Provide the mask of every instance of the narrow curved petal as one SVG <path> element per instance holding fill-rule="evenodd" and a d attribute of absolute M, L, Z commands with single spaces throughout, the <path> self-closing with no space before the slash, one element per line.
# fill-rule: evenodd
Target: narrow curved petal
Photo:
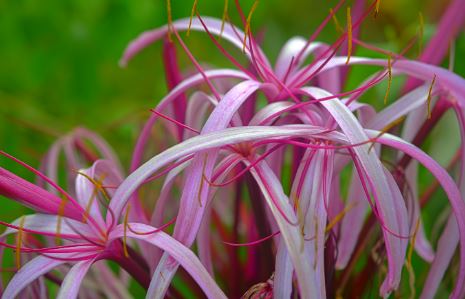
<path fill-rule="evenodd" d="M 71 219 L 62 219 L 60 221 L 58 216 L 43 214 L 35 214 L 31 215 L 27 215 L 12 222 L 11 225 L 18 227 L 22 224 L 23 230 L 42 235 L 53 236 L 58 236 L 58 232 L 61 238 L 70 239 L 82 239 L 81 235 L 92 236 L 93 232 L 91 228 L 84 224 Z M 17 229 L 9 227 L 0 235 L 3 237 L 17 232 Z M 57 230 L 59 221 L 61 222 L 59 233 Z"/>
<path fill-rule="evenodd" d="M 15 274 L 8 284 L 2 296 L 2 299 L 13 299 L 27 286 L 36 279 L 42 275 L 47 273 L 56 267 L 65 263 L 64 261 L 51 259 L 43 256 L 38 256 L 26 264 L 22 266 L 20 270 Z"/>
<path fill-rule="evenodd" d="M 161 231 L 150 235 L 145 235 L 135 234 L 130 231 L 127 232 L 127 237 L 133 238 L 145 241 L 160 248 L 165 251 L 179 263 L 192 277 L 199 285 L 209 298 L 226 298 L 225 294 L 221 290 L 193 252 L 176 240 L 170 236 Z M 137 223 L 129 223 L 132 229 L 138 232 L 147 232 L 152 231 L 156 228 L 148 225 Z M 110 234 L 109 241 L 124 237 L 124 229 L 123 225 L 119 225 Z M 150 290 L 149 291 L 146 298 L 152 298 Z"/>
<path fill-rule="evenodd" d="M 209 189 L 209 184 L 205 182 L 205 177 L 210 179 L 218 154 L 218 150 L 210 150 L 195 156 L 186 170 L 185 183 L 180 201 L 180 206 L 176 223 L 174 229 L 173 237 L 189 247 L 193 244 L 199 228 L 206 208 Z M 202 134 L 222 130 L 228 126 L 234 115 L 244 102 L 260 87 L 261 83 L 254 81 L 244 81 L 232 88 L 221 100 L 210 115 L 202 130 Z M 175 262 L 168 258 L 162 258 L 151 280 L 151 289 L 156 290 L 156 294 L 161 294 L 166 291 L 177 268 Z"/>
<path fill-rule="evenodd" d="M 65 277 L 62 283 L 59 291 L 57 295 L 57 299 L 73 299 L 77 298 L 82 281 L 84 277 L 92 265 L 95 260 L 87 260 L 85 261 L 79 262 L 72 266 L 72 267 Z"/>
<path fill-rule="evenodd" d="M 459 273 L 456 281 L 456 285 L 450 298 L 463 298 L 464 294 L 463 286 L 465 285 L 465 205 L 460 192 L 457 186 L 446 170 L 441 167 L 437 162 L 426 154 L 420 149 L 395 136 L 389 134 L 385 134 L 377 139 L 378 142 L 402 151 L 415 159 L 428 169 L 436 178 L 443 188 L 448 197 L 451 206 L 455 216 L 458 231 L 460 246 L 460 258 Z M 367 130 L 367 134 L 372 137 L 375 137 L 380 132 Z M 436 258 L 440 257 L 437 253 Z"/>
<path fill-rule="evenodd" d="M 151 44 L 167 35 L 168 31 L 168 25 L 152 30 L 144 32 L 129 44 L 125 50 L 122 58 L 119 64 L 124 67 L 130 59 L 143 49 Z M 211 17 L 202 17 L 203 21 L 211 34 L 216 35 L 220 35 L 226 40 L 230 41 L 233 45 L 242 50 L 243 48 L 244 33 L 238 28 L 233 26 L 228 22 L 224 23 L 224 28 L 222 25 L 222 21 Z M 188 30 L 189 26 L 190 25 L 190 30 L 205 32 L 205 29 L 199 19 L 193 19 L 191 25 L 190 22 L 190 18 L 183 18 L 172 23 L 173 28 L 178 31 L 183 31 Z M 245 52 L 248 57 L 251 56 L 249 51 L 246 47 Z M 262 54 L 262 50 L 253 48 L 258 51 Z M 266 55 L 261 54 L 262 58 Z"/>
<path fill-rule="evenodd" d="M 375 152 L 370 150 L 370 146 L 367 144 L 352 148 L 354 151 L 369 179 L 373 184 L 373 192 L 375 200 L 377 204 L 378 212 L 386 227 L 391 231 L 401 236 L 398 220 L 397 211 L 392 203 L 392 193 L 388 183 L 380 161 Z M 402 270 L 402 264 L 405 256 L 405 252 L 398 237 L 394 236 L 391 232 L 383 229 L 383 233 L 386 245 L 388 261 L 388 274 L 381 288 L 381 296 L 385 296 L 398 287 L 400 281 Z M 348 141 L 354 144 L 361 143 L 369 139 L 356 118 L 350 111 L 347 106 L 337 99 L 322 101 L 321 104 L 328 110 L 347 137 Z M 321 89 L 309 87 L 301 90 L 318 99 L 330 96 L 332 95 Z"/>

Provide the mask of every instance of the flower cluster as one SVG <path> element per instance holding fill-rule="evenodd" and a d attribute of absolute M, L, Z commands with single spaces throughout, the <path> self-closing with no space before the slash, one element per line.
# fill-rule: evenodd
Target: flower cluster
<path fill-rule="evenodd" d="M 448 270 L 456 280 L 450 298 L 465 298 L 465 170 L 465 79 L 439 66 L 465 20 L 459 13 L 465 8 L 465 0 L 454 0 L 448 7 L 435 34 L 418 59 L 410 60 L 402 53 L 390 53 L 359 40 L 359 28 L 367 17 L 379 14 L 380 1 L 373 1 L 367 8 L 361 0 L 346 8 L 347 24 L 333 45 L 315 41 L 320 32 L 346 4 L 340 0 L 310 38 L 293 37 L 283 46 L 275 63 L 270 62 L 252 33 L 250 22 L 257 1 L 247 15 L 236 0 L 233 4 L 243 24 L 236 26 L 228 21 L 227 0 L 223 20 L 200 16 L 195 0 L 191 18 L 169 21 L 166 26 L 145 32 L 129 44 L 120 62 L 123 67 L 141 50 L 160 39 L 163 43 L 163 60 L 169 91 L 158 103 L 141 131 L 133 151 L 131 164 L 127 172 L 108 144 L 94 133 L 80 127 L 54 143 L 37 170 L 6 153 L 1 154 L 32 171 L 38 177 L 35 185 L 0 167 L 0 194 L 32 209 L 35 213 L 23 216 L 11 223 L 0 222 L 7 228 L 0 237 L 0 247 L 14 250 L 18 270 L 2 290 L 2 298 L 46 298 L 49 294 L 46 281 L 59 286 L 58 298 L 131 298 L 127 286 L 133 280 L 146 289 L 148 298 L 180 297 L 185 292 L 212 298 L 357 298 L 377 288 L 380 296 L 387 297 L 393 293 L 414 297 L 419 289 L 423 298 L 433 298 Z M 462 142 L 448 170 L 420 148 L 447 111 L 454 111 L 460 130 Z M 422 221 L 422 210 L 438 187 L 442 187 L 450 206 L 437 244 L 432 244 Z M 180 31 L 201 31 L 210 38 L 211 44 L 234 68 L 217 69 L 196 60 Z M 346 88 L 351 69 L 360 65 L 378 66 L 378 70 L 352 90 Z M 360 101 L 363 95 L 381 82 L 387 83 L 384 108 L 378 110 L 371 104 Z M 412 258 L 414 252 L 430 266 L 420 289 Z M 180 48 L 194 66 L 194 72 L 180 72 L 175 46 Z M 419 185 L 419 169 L 427 169 L 436 182 L 424 192 Z M 387 56 L 383 59 L 354 56 L 355 47 L 362 47 Z M 401 91 L 391 91 L 393 77 L 408 78 Z M 222 40 L 230 42 L 238 51 L 227 51 Z M 460 262 L 451 264 L 457 250 Z M 111 268 L 108 261 L 114 261 L 119 269 Z M 172 283 L 177 274 L 183 283 Z M 163 131 L 154 127 L 157 122 L 164 126 Z M 395 95 L 398 99 L 385 103 Z"/>

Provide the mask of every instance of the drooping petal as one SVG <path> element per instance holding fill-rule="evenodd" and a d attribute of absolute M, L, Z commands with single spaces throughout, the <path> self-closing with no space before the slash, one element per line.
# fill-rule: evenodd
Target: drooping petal
<path fill-rule="evenodd" d="M 206 201 L 209 190 L 209 184 L 205 182 L 205 178 L 210 178 L 218 155 L 218 150 L 211 150 L 195 156 L 186 170 L 186 174 L 185 183 L 180 201 L 180 206 L 176 223 L 174 229 L 173 236 L 185 245 L 190 247 L 194 241 L 201 223 L 207 202 Z M 261 83 L 254 81 L 244 81 L 237 85 L 227 93 L 214 109 L 202 130 L 202 134 L 208 133 L 226 128 L 241 105 L 260 87 Z M 175 273 L 177 268 L 175 263 L 169 258 L 162 258 L 151 280 L 151 290 L 157 290 L 156 293 L 159 294 L 166 292 L 171 280 Z"/>
<path fill-rule="evenodd" d="M 203 75 L 201 74 L 197 74 L 187 78 L 181 82 L 166 95 L 159 103 L 155 109 L 159 112 L 169 106 L 173 101 L 190 88 L 205 82 L 204 76 L 208 78 L 209 80 L 223 78 L 250 79 L 247 75 L 239 71 L 228 69 L 220 69 L 218 70 L 206 70 Z M 150 136 L 150 133 L 155 122 L 158 118 L 157 114 L 152 114 L 144 126 L 136 143 L 132 158 L 130 169 L 132 171 L 139 167 L 142 161 L 143 151 L 146 144 Z"/>
<path fill-rule="evenodd" d="M 426 154 L 420 149 L 395 136 L 389 134 L 385 134 L 378 138 L 377 142 L 394 148 L 403 152 L 417 160 L 433 174 L 441 185 L 447 195 L 454 214 L 458 231 L 460 246 L 460 258 L 459 273 L 457 278 L 455 287 L 450 298 L 463 298 L 464 292 L 463 287 L 465 284 L 465 206 L 462 196 L 457 186 L 446 170 L 441 167 L 437 162 Z M 367 130 L 367 134 L 372 137 L 377 136 L 380 132 Z M 446 238 L 451 242 L 446 245 L 453 243 L 449 238 L 454 235 L 450 229 Z M 441 254 L 437 254 L 435 259 L 440 259 Z M 435 262 L 433 260 L 433 271 Z"/>
<path fill-rule="evenodd" d="M 102 215 L 100 210 L 99 203 L 97 196 L 102 196 L 102 193 L 105 193 L 104 200 L 110 200 L 114 192 L 123 179 L 123 175 L 119 172 L 118 167 L 109 160 L 97 160 L 90 168 L 79 170 L 79 174 L 76 178 L 75 188 L 76 190 L 76 198 L 79 203 L 89 214 L 92 217 L 103 227 L 105 226 Z"/>
<path fill-rule="evenodd" d="M 277 299 L 284 298 L 291 298 L 292 289 L 293 287 L 292 282 L 294 269 L 289 255 L 287 249 L 285 242 L 281 237 L 277 251 L 275 265 L 275 272 L 273 290 L 273 298 Z"/>
<path fill-rule="evenodd" d="M 169 29 L 167 24 L 165 26 L 152 30 L 144 32 L 129 44 L 126 49 L 120 62 L 120 66 L 125 66 L 131 58 L 144 48 L 167 35 Z M 233 45 L 242 50 L 243 48 L 244 33 L 238 28 L 233 26 L 228 22 L 224 23 L 224 28 L 222 21 L 211 17 L 202 17 L 202 20 L 208 29 L 209 32 L 214 35 L 221 35 L 226 40 L 230 41 Z M 193 19 L 191 24 L 189 18 L 185 18 L 176 21 L 172 23 L 173 28 L 178 31 L 192 30 L 204 32 L 206 31 L 199 19 Z M 254 51 L 258 51 L 261 57 L 265 57 L 260 49 L 254 47 Z M 249 50 L 247 47 L 244 49 L 247 56 L 252 57 Z M 269 67 L 269 64 L 266 60 L 265 62 Z"/>
<path fill-rule="evenodd" d="M 82 235 L 84 235 L 91 239 L 94 234 L 90 227 L 80 222 L 70 219 L 64 219 L 66 218 L 59 219 L 59 217 L 54 215 L 40 214 L 32 214 L 17 219 L 11 223 L 12 226 L 19 227 L 21 226 L 24 231 L 35 233 L 42 235 L 59 237 L 67 239 L 82 239 Z M 3 237 L 18 231 L 16 228 L 9 227 L 0 235 Z M 60 225 L 57 224 L 61 221 Z M 58 226 L 60 227 L 58 232 Z"/>
<path fill-rule="evenodd" d="M 327 129 L 321 127 L 308 125 L 287 125 L 283 126 L 253 126 L 232 128 L 200 135 L 189 139 L 170 148 L 152 158 L 127 177 L 116 191 L 110 204 L 110 208 L 114 211 L 115 215 L 120 215 L 130 196 L 143 182 L 159 169 L 176 160 L 194 153 L 222 146 L 248 141 L 257 141 L 270 138 L 297 137 L 320 138 L 327 136 L 333 138 L 338 138 L 337 134 L 331 133 L 327 133 Z"/>
<path fill-rule="evenodd" d="M 227 298 L 204 267 L 194 253 L 179 242 L 170 236 L 161 231 L 154 234 L 146 235 L 135 234 L 129 230 L 127 233 L 127 237 L 145 241 L 160 248 L 165 251 L 179 263 L 192 277 L 199 285 L 209 298 Z M 148 225 L 137 223 L 129 223 L 129 224 L 133 230 L 141 233 L 153 231 L 155 228 Z M 109 239 L 110 241 L 124 237 L 124 225 L 119 225 L 110 234 Z M 157 294 L 153 294 L 149 288 L 147 298 L 153 298 L 148 294 L 159 295 Z"/>
<path fill-rule="evenodd" d="M 314 277 L 314 273 L 313 264 L 308 260 L 306 252 L 302 248 L 304 241 L 300 228 L 293 223 L 297 223 L 297 217 L 287 197 L 284 193 L 280 182 L 265 162 L 261 162 L 253 168 L 250 171 L 260 188 L 263 194 L 269 208 L 272 212 L 281 232 L 282 239 L 285 243 L 297 277 L 301 298 L 320 298 L 320 292 L 311 287 L 314 285 L 307 282 L 309 277 Z"/>
<path fill-rule="evenodd" d="M 66 275 L 62 283 L 59 291 L 57 295 L 57 299 L 73 299 L 77 298 L 82 281 L 84 277 L 95 260 L 87 260 L 79 262 L 72 266 L 68 273 Z"/>
<path fill-rule="evenodd" d="M 367 144 L 352 148 L 354 151 L 369 179 L 372 182 L 374 190 L 372 190 L 380 216 L 384 224 L 390 231 L 384 229 L 383 232 L 387 251 L 388 263 L 388 274 L 381 288 L 381 296 L 385 296 L 398 287 L 400 281 L 402 268 L 398 266 L 403 264 L 405 253 L 398 237 L 394 236 L 391 232 L 401 236 L 398 220 L 398 212 L 392 203 L 392 193 L 388 183 L 380 161 L 375 152 L 370 150 L 370 146 Z M 330 100 L 320 102 L 329 111 L 348 139 L 353 144 L 357 144 L 362 143 L 369 139 L 361 126 L 355 117 L 343 103 L 337 99 Z M 309 87 L 301 90 L 316 98 L 322 98 L 332 96 L 328 92 L 321 89 Z"/>
<path fill-rule="evenodd" d="M 21 267 L 19 271 L 15 274 L 8 284 L 2 296 L 2 299 L 13 299 L 27 286 L 33 281 L 39 277 L 47 273 L 56 267 L 60 265 L 65 263 L 65 261 L 53 259 L 43 256 L 38 256 L 26 264 Z"/>

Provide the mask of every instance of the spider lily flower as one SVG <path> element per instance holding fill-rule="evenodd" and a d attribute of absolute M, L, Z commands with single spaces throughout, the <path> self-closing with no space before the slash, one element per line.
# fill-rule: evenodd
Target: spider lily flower
<path fill-rule="evenodd" d="M 210 223 L 214 192 L 222 185 L 211 184 L 214 178 L 229 176 L 239 161 L 251 175 L 251 184 L 257 186 L 265 203 L 265 224 L 280 234 L 273 237 L 276 251 L 273 288 L 275 298 L 289 298 L 293 290 L 294 271 L 301 298 L 325 298 L 330 290 L 338 287 L 334 278 L 335 265 L 350 275 L 357 257 L 356 246 L 363 246 L 368 237 L 361 234 L 365 214 L 369 206 L 381 229 L 384 248 L 381 254 L 387 263 L 387 271 L 380 289 L 380 296 L 385 297 L 399 288 L 409 242 L 426 261 L 433 262 L 430 274 L 432 285 L 425 287 L 424 299 L 434 293 L 450 258 L 440 250 L 436 256 L 421 225 L 417 183 L 404 177 L 416 170 L 418 162 L 430 171 L 446 192 L 454 214 L 444 235 L 458 243 L 461 260 L 452 298 L 462 298 L 465 294 L 465 204 L 457 183 L 442 167 L 419 148 L 431 129 L 447 110 L 453 108 L 457 112 L 459 125 L 463 131 L 463 107 L 465 99 L 464 79 L 440 67 L 394 55 L 394 60 L 338 55 L 337 51 L 344 42 L 352 43 L 353 32 L 377 5 L 376 1 L 354 20 L 348 10 L 348 28 L 333 45 L 315 42 L 316 34 L 309 39 L 294 37 L 285 44 L 273 66 L 251 34 L 241 8 L 236 6 L 244 21 L 245 33 L 236 26 L 208 17 L 178 20 L 160 28 L 145 32 L 128 45 L 121 61 L 123 66 L 143 48 L 171 33 L 197 69 L 197 73 L 179 82 L 159 103 L 140 136 L 134 154 L 133 171 L 117 190 L 112 201 L 115 214 L 120 213 L 138 187 L 159 170 L 171 163 L 178 163 L 165 179 L 164 190 L 172 188 L 174 177 L 184 175 L 182 189 L 173 237 L 189 248 L 196 240 L 202 262 L 213 272 L 208 232 L 203 223 Z M 175 122 L 184 118 L 187 127 L 201 127 L 192 138 L 193 133 L 185 134 L 183 142 L 168 149 L 141 165 L 143 152 L 152 126 L 159 116 L 164 114 Z M 398 100 L 380 111 L 358 100 L 365 91 L 387 78 L 406 75 L 421 81 L 422 85 L 400 96 Z M 177 32 L 196 29 L 207 34 L 218 50 L 239 69 L 203 69 Z M 162 299 L 179 265 L 166 252 L 153 260 L 156 267 L 147 296 Z M 354 90 L 342 91 L 343 72 L 346 66 L 370 65 L 383 67 L 383 71 L 375 74 Z M 213 35 L 220 35 L 245 53 L 251 67 L 244 67 L 214 39 Z M 187 107 L 181 117 L 168 110 L 181 98 L 183 108 L 186 92 L 205 82 L 212 94 L 194 93 L 188 100 Z M 341 170 L 352 167 L 352 177 L 347 200 L 338 190 L 342 179 Z M 290 166 L 292 170 L 291 192 L 289 196 L 284 193 L 281 173 Z M 396 166 L 391 170 L 383 162 L 382 151 L 388 147 L 399 153 L 390 164 Z M 253 99 L 260 91 L 268 104 L 257 112 Z M 214 84 L 226 79 L 236 82 L 230 89 L 219 91 Z M 399 125 L 405 117 L 401 138 L 387 133 L 391 128 Z M 289 165 L 285 157 L 286 150 L 277 145 L 297 147 Z M 167 205 L 168 195 L 157 202 L 156 215 Z M 341 275 L 341 285 L 345 286 L 348 276 Z M 207 105 L 212 106 L 212 112 L 204 117 Z M 344 1 L 340 1 L 333 11 L 339 9 Z M 312 57 L 312 61 L 305 66 L 304 61 Z M 405 191 L 414 188 L 413 193 Z M 336 262 L 325 263 L 328 259 Z"/>
<path fill-rule="evenodd" d="M 180 263 L 184 265 L 188 271 L 204 290 L 209 297 L 221 298 L 225 297 L 195 255 L 188 249 L 168 235 L 148 225 L 139 223 L 128 223 L 118 224 L 122 211 L 113 213 L 111 201 L 100 204 L 99 197 L 109 201 L 122 179 L 117 167 L 109 160 L 97 160 L 90 168 L 79 171 L 75 182 L 76 198 L 72 197 L 43 174 L 2 151 L 2 154 L 31 170 L 43 180 L 55 188 L 62 198 L 13 174 L 1 167 L 0 172 L 0 194 L 16 201 L 33 209 L 37 213 L 23 216 L 11 223 L 1 223 L 8 228 L 1 236 L 2 239 L 12 234 L 16 234 L 18 240 L 16 245 L 1 242 L 2 247 L 15 249 L 18 256 L 22 253 L 29 253 L 37 256 L 20 267 L 3 291 L 2 298 L 14 298 L 33 281 L 62 265 L 71 264 L 71 267 L 62 280 L 57 298 L 77 298 L 82 281 L 93 264 L 103 260 L 114 260 L 146 288 L 149 283 L 149 273 L 138 260 L 142 260 L 126 243 L 126 239 L 137 239 L 159 247 L 168 252 Z M 24 234 L 34 236 L 53 237 L 63 243 L 62 245 L 41 244 L 41 240 L 33 237 L 34 242 L 26 242 Z M 96 271 L 104 274 L 114 284 L 118 279 L 104 266 L 97 264 Z M 109 294 L 111 284 L 102 291 Z M 101 211 L 107 211 L 106 218 Z M 102 290 L 98 288 L 95 295 Z"/>

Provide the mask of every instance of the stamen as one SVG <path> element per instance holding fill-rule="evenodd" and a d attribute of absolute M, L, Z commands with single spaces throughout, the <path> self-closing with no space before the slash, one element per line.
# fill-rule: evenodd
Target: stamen
<path fill-rule="evenodd" d="M 188 28 L 186 34 L 186 36 L 189 36 L 193 18 L 194 15 L 197 10 L 197 6 L 198 0 L 194 0 L 194 1 L 190 17 Z"/>
<path fill-rule="evenodd" d="M 105 178 L 105 174 L 101 174 L 103 175 L 97 180 L 94 179 L 86 174 L 82 172 L 78 171 L 76 174 L 81 175 L 91 182 L 94 186 L 95 188 L 92 193 L 90 198 L 89 199 L 85 208 L 85 212 L 83 215 L 83 222 L 86 223 L 89 216 L 90 210 L 93 203 L 98 194 L 96 193 L 100 191 L 103 196 L 108 203 L 110 201 L 110 197 L 105 189 L 106 187 L 107 186 L 103 186 L 103 181 Z"/>
<path fill-rule="evenodd" d="M 253 4 L 247 18 L 245 30 L 244 34 L 243 47 L 243 51 L 245 54 L 246 42 L 247 37 L 250 33 L 250 25 L 252 16 L 258 5 L 259 1 L 260 0 L 255 0 L 254 4 Z"/>
<path fill-rule="evenodd" d="M 171 43 L 172 41 L 172 13 L 171 4 L 171 0 L 166 0 L 167 11 L 168 25 L 168 39 Z"/>
<path fill-rule="evenodd" d="M 436 74 L 434 74 L 433 79 L 429 88 L 427 100 L 427 118 L 430 119 L 431 117 L 431 109 L 432 93 L 433 87 L 435 83 L 436 78 Z"/>
<path fill-rule="evenodd" d="M 418 56 L 420 56 L 422 52 L 423 45 L 424 29 L 424 18 L 421 12 L 419 12 L 419 30 L 418 47 Z"/>
<path fill-rule="evenodd" d="M 347 34 L 348 44 L 347 55 L 347 59 L 346 64 L 348 64 L 349 63 L 352 52 L 352 25 L 351 10 L 349 6 L 347 9 Z"/>
<path fill-rule="evenodd" d="M 325 228 L 325 233 L 327 233 L 331 231 L 333 227 L 339 223 L 347 213 L 348 212 L 358 204 L 359 203 L 352 203 L 348 205 L 339 213 L 331 220 Z M 311 241 L 316 239 L 316 235 L 310 238 L 306 238 L 303 240 L 307 241 Z"/>
<path fill-rule="evenodd" d="M 349 211 L 357 205 L 357 204 L 358 203 L 354 202 L 350 204 L 349 204 L 329 222 L 325 229 L 325 233 L 331 231 L 334 226 L 341 221 L 348 211 Z"/>
<path fill-rule="evenodd" d="M 129 256 L 129 254 L 127 248 L 127 236 L 128 220 L 130 208 L 130 204 L 128 203 L 125 214 L 124 221 L 123 242 L 123 249 L 124 255 L 127 259 Z"/>
<path fill-rule="evenodd" d="M 15 257 L 17 271 L 18 270 L 21 268 L 21 261 L 20 259 L 21 255 L 21 251 L 23 236 L 23 229 L 25 220 L 25 216 L 22 216 L 20 220 L 17 237 Z"/>
<path fill-rule="evenodd" d="M 388 84 L 384 99 L 384 103 L 386 106 L 388 98 L 392 82 L 392 53 L 389 53 L 388 58 Z"/>
<path fill-rule="evenodd" d="M 145 232 L 139 232 L 135 230 L 128 224 L 127 227 L 132 233 L 139 235 L 147 235 L 156 233 L 162 231 L 167 227 L 174 223 L 176 221 L 177 217 L 174 217 L 173 219 L 159 227 L 151 231 Z"/>
<path fill-rule="evenodd" d="M 58 208 L 57 222 L 56 229 L 55 245 L 60 245 L 61 243 L 61 238 L 60 240 L 61 232 L 62 220 L 67 202 L 68 201 L 66 197 L 62 197 L 62 199 Z"/>
<path fill-rule="evenodd" d="M 412 237 L 411 242 L 407 255 L 407 259 L 405 264 L 409 274 L 409 285 L 411 292 L 411 294 L 409 298 L 415 298 L 416 293 L 415 286 L 415 273 L 413 269 L 411 259 L 412 261 L 413 250 L 415 245 L 417 233 L 419 228 L 420 221 L 419 217 L 416 222 L 416 224 L 414 232 Z"/>
<path fill-rule="evenodd" d="M 250 242 L 246 243 L 233 243 L 225 241 L 222 242 L 227 245 L 236 247 L 247 246 L 252 246 L 257 245 L 263 242 L 268 240 L 277 235 L 280 234 L 280 231 L 277 231 L 267 236 L 262 238 L 255 241 Z"/>
<path fill-rule="evenodd" d="M 379 13 L 380 4 L 381 0 L 376 0 L 374 15 L 374 16 L 376 19 Z"/>
<path fill-rule="evenodd" d="M 206 163 L 208 155 L 205 155 L 203 162 L 202 171 L 202 176 L 199 188 L 198 195 L 199 206 L 202 207 L 201 197 L 202 189 L 203 191 L 204 180 L 206 180 L 205 173 Z"/>
<path fill-rule="evenodd" d="M 376 140 L 384 134 L 386 133 L 396 126 L 403 122 L 403 120 L 407 117 L 403 116 L 395 120 L 383 128 L 380 132 L 376 137 L 372 139 L 373 141 L 368 150 L 369 153 L 374 146 L 376 141 Z"/>
<path fill-rule="evenodd" d="M 228 20 L 229 20 L 228 13 L 228 0 L 225 0 L 224 3 L 224 7 L 223 11 L 222 22 L 219 37 L 218 35 L 218 39 L 219 41 L 222 37 L 222 36 L 224 29 L 225 21 Z"/>
<path fill-rule="evenodd" d="M 331 8 L 328 10 L 330 11 L 330 15 L 331 15 L 337 32 L 341 33 L 341 35 L 344 31 L 339 22 L 337 18 L 333 9 Z"/>

